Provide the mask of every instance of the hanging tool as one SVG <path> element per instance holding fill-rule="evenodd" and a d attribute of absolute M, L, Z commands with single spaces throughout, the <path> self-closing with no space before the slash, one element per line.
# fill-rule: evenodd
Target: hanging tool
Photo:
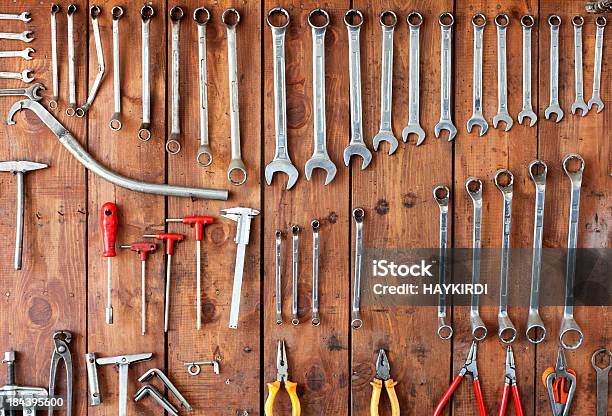
<path fill-rule="evenodd" d="M 561 18 L 556 15 L 551 15 L 548 20 L 548 22 L 550 29 L 550 81 L 549 105 L 545 110 L 545 118 L 548 120 L 554 113 L 556 116 L 556 123 L 560 122 L 564 115 L 564 113 L 559 103 L 559 33 L 561 22 Z"/>
<path fill-rule="evenodd" d="M 313 280 L 312 283 L 312 312 L 311 321 L 312 325 L 316 327 L 320 325 L 319 305 L 318 280 L 319 282 L 318 273 L 319 245 L 319 240 L 320 220 L 314 219 L 311 224 L 313 235 L 313 252 L 312 275 Z"/>
<path fill-rule="evenodd" d="M 206 29 L 211 16 L 209 10 L 204 7 L 199 7 L 194 10 L 193 18 L 197 25 L 198 39 L 198 54 L 199 102 L 200 142 L 196 157 L 196 161 L 200 166 L 205 167 L 211 165 L 213 160 L 212 151 L 209 144 L 208 107 L 208 92 L 207 69 L 207 55 L 206 48 L 207 44 Z"/>
<path fill-rule="evenodd" d="M 570 413 L 570 408 L 574 394 L 576 390 L 576 385 L 577 381 L 575 372 L 572 368 L 568 370 L 563 348 L 559 348 L 559 350 L 555 368 L 550 367 L 545 370 L 542 376 L 542 382 L 546 387 L 550 405 L 552 410 L 553 416 L 568 416 Z"/>
<path fill-rule="evenodd" d="M 578 110 L 581 110 L 581 116 L 583 117 L 587 115 L 589 109 L 584 99 L 583 59 L 582 27 L 584 24 L 584 18 L 580 15 L 576 15 L 572 18 L 572 22 L 574 30 L 574 49 L 575 81 L 575 100 L 571 107 L 572 114 L 576 114 Z"/>
<path fill-rule="evenodd" d="M 479 416 L 486 416 L 486 412 L 480 384 L 478 376 L 477 361 L 477 342 L 473 340 L 467 358 L 459 373 L 455 378 L 433 412 L 433 416 L 440 416 L 446 404 L 450 401 L 451 397 L 461 382 L 464 376 L 468 375 L 472 377 L 476 400 L 478 407 L 478 412 Z"/>
<path fill-rule="evenodd" d="M 30 12 L 26 11 L 19 14 L 8 14 L 4 13 L 0 14 L 0 20 L 18 20 L 22 21 L 26 23 L 31 21 Z"/>
<path fill-rule="evenodd" d="M 355 208 L 352 213 L 355 223 L 356 232 L 355 243 L 355 255 L 354 272 L 353 297 L 351 323 L 352 329 L 359 329 L 364 325 L 360 315 L 360 298 L 361 276 L 362 261 L 363 239 L 363 223 L 365 215 L 365 211 L 361 208 Z"/>
<path fill-rule="evenodd" d="M 145 335 L 146 329 L 146 278 L 145 280 L 146 272 L 146 262 L 148 258 L 148 255 L 154 253 L 158 246 L 154 243 L 139 242 L 128 245 L 121 245 L 120 249 L 129 249 L 139 254 L 141 262 L 141 331 L 142 335 Z"/>
<path fill-rule="evenodd" d="M 138 380 L 140 383 L 144 383 L 145 381 L 149 380 L 155 376 L 161 380 L 161 381 L 168 390 L 180 403 L 183 408 L 187 411 L 192 411 L 192 407 L 185 398 L 175 386 L 161 370 L 156 368 L 152 368 L 145 372 Z"/>
<path fill-rule="evenodd" d="M 275 302 L 276 324 L 280 326 L 283 322 L 282 317 L 282 273 L 281 256 L 282 238 L 282 234 L 281 230 L 276 230 L 275 235 Z"/>
<path fill-rule="evenodd" d="M 472 114 L 470 118 L 467 122 L 467 130 L 469 134 L 475 126 L 480 127 L 479 136 L 483 136 L 488 131 L 488 123 L 484 117 L 483 112 L 483 82 L 482 78 L 483 60 L 484 32 L 487 21 L 485 16 L 480 12 L 471 18 L 474 33 L 473 50 L 473 97 Z"/>
<path fill-rule="evenodd" d="M 384 349 L 380 349 L 376 363 L 376 374 L 374 380 L 370 383 L 372 387 L 372 394 L 370 404 L 370 416 L 378 416 L 380 412 L 378 408 L 383 386 L 385 387 L 391 404 L 392 416 L 400 416 L 400 408 L 398 399 L 395 390 L 395 386 L 399 383 L 391 378 L 390 371 L 390 365 Z"/>
<path fill-rule="evenodd" d="M 196 376 L 200 374 L 202 365 L 212 366 L 214 374 L 219 375 L 220 373 L 220 363 L 216 360 L 211 360 L 207 361 L 201 361 L 187 362 L 183 364 L 187 369 L 188 374 L 192 376 Z"/>
<path fill-rule="evenodd" d="M 277 356 L 277 377 L 275 382 L 267 383 L 268 389 L 268 396 L 265 403 L 265 416 L 273 416 L 273 411 L 275 398 L 283 383 L 291 401 L 292 409 L 292 416 L 300 416 L 301 412 L 301 408 L 299 398 L 297 395 L 297 383 L 289 380 L 289 376 L 288 365 L 284 340 L 278 341 Z"/>
<path fill-rule="evenodd" d="M 27 30 L 29 31 L 25 31 L 18 33 L 12 33 L 0 32 L 0 40 L 16 40 L 28 43 L 33 42 L 34 38 L 29 36 L 34 32 Z"/>
<path fill-rule="evenodd" d="M 113 66 L 114 108 L 114 112 L 109 123 L 110 130 L 116 131 L 120 130 L 122 126 L 121 109 L 120 63 L 120 54 L 119 21 L 124 12 L 122 7 L 118 6 L 114 6 L 112 9 L 112 28 L 113 50 Z"/>
<path fill-rule="evenodd" d="M 100 86 L 105 75 L 105 66 L 103 54 L 103 50 L 99 27 L 98 20 L 99 16 L 101 13 L 101 8 L 95 4 L 90 7 L 90 15 L 98 65 L 97 72 L 94 82 L 91 87 L 85 104 L 75 110 L 76 117 L 84 117 L 93 103 L 97 95 Z"/>
<path fill-rule="evenodd" d="M 133 398 L 134 402 L 138 402 L 146 396 L 148 395 L 152 397 L 165 411 L 165 412 L 171 416 L 177 416 L 179 415 L 178 411 L 175 406 L 171 403 L 155 388 L 148 384 L 144 384 L 135 394 Z"/>
<path fill-rule="evenodd" d="M 166 142 L 165 147 L 166 151 L 170 154 L 176 154 L 180 152 L 181 148 L 180 137 L 181 133 L 180 124 L 180 83 L 179 79 L 180 73 L 180 22 L 184 14 L 182 7 L 175 6 L 170 9 L 169 15 L 171 26 L 171 60 L 172 64 L 171 71 L 171 130 L 170 135 Z"/>
<path fill-rule="evenodd" d="M 507 405 L 509 401 L 510 391 L 512 392 L 515 408 L 515 412 L 516 416 L 523 416 L 523 412 L 518 389 L 516 376 L 514 355 L 511 346 L 507 346 L 506 357 L 505 381 L 500 408 L 498 415 L 503 416 L 506 414 Z"/>
<path fill-rule="evenodd" d="M 142 237 L 147 238 L 154 238 L 163 241 L 165 244 L 165 253 L 167 258 L 166 271 L 165 294 L 164 323 L 164 332 L 168 332 L 169 313 L 170 301 L 171 266 L 172 262 L 171 260 L 174 252 L 174 247 L 175 243 L 183 240 L 185 236 L 183 234 L 171 233 L 160 233 L 156 234 L 147 234 Z"/>
<path fill-rule="evenodd" d="M 77 10 L 77 6 L 74 4 L 70 4 L 67 9 L 67 49 L 68 71 L 68 87 L 69 101 L 66 110 L 66 115 L 71 117 L 75 115 L 77 106 L 76 95 L 76 72 L 74 26 L 74 16 Z"/>
<path fill-rule="evenodd" d="M 438 20 L 441 30 L 441 62 L 440 81 L 441 85 L 440 90 L 440 119 L 434 128 L 435 138 L 439 138 L 442 130 L 447 130 L 449 133 L 448 141 L 452 141 L 457 134 L 457 130 L 452 120 L 451 108 L 452 90 L 452 30 L 454 23 L 454 18 L 453 14 L 449 12 L 445 12 L 440 15 Z"/>
<path fill-rule="evenodd" d="M 56 15 L 60 10 L 60 6 L 57 4 L 52 4 L 50 12 L 51 43 L 52 55 L 52 78 L 53 94 L 51 99 L 49 103 L 49 108 L 56 109 L 58 105 L 59 95 L 59 71 L 58 67 L 57 44 L 57 28 Z"/>
<path fill-rule="evenodd" d="M 493 125 L 496 129 L 501 121 L 505 124 L 505 132 L 509 131 L 513 125 L 513 120 L 508 111 L 507 58 L 506 33 L 509 22 L 509 17 L 505 14 L 498 14 L 494 20 L 497 30 L 497 45 L 498 51 L 497 55 L 498 81 L 498 110 L 493 119 Z"/>
<path fill-rule="evenodd" d="M 448 241 L 448 213 L 449 207 L 450 191 L 448 187 L 441 185 L 437 185 L 433 190 L 433 196 L 440 209 L 439 224 L 439 287 L 444 287 L 446 280 L 446 269 Z M 446 340 L 450 339 L 453 334 L 452 326 L 448 324 L 446 320 L 447 316 L 446 295 L 443 289 L 438 296 L 438 323 L 437 334 L 441 339 Z"/>
<path fill-rule="evenodd" d="M 151 105 L 150 82 L 150 47 L 149 43 L 150 37 L 150 26 L 151 20 L 154 15 L 154 10 L 151 5 L 145 4 L 141 9 L 141 67 L 142 113 L 142 122 L 139 128 L 138 134 L 138 138 L 143 141 L 148 141 L 151 137 Z"/>
<path fill-rule="evenodd" d="M 596 34 L 594 58 L 594 71 L 593 80 L 592 95 L 588 103 L 588 108 L 590 111 L 594 104 L 597 106 L 597 113 L 601 112 L 604 108 L 604 104 L 601 98 L 601 83 L 602 61 L 604 38 L 604 30 L 608 20 L 603 16 L 598 16 L 595 21 L 596 25 Z"/>
<path fill-rule="evenodd" d="M 523 53 L 522 60 L 523 64 L 522 69 L 522 83 L 523 87 L 522 94 L 522 108 L 517 117 L 519 124 L 523 124 L 523 120 L 528 117 L 530 121 L 529 127 L 533 127 L 537 121 L 537 114 L 533 111 L 532 102 L 532 29 L 535 23 L 534 17 L 530 15 L 523 15 L 520 21 L 522 28 L 522 41 Z"/>
<path fill-rule="evenodd" d="M 36 51 L 33 48 L 29 47 L 27 48 L 22 49 L 24 50 L 16 51 L 0 51 L 0 58 L 21 58 L 25 60 L 31 60 L 34 58 L 30 55 Z"/>
<path fill-rule="evenodd" d="M 21 96 L 27 97 L 29 99 L 35 101 L 40 101 L 43 97 L 38 93 L 46 88 L 40 83 L 36 83 L 24 88 L 16 88 L 0 89 L 0 97 Z"/>
<path fill-rule="evenodd" d="M 475 177 L 469 177 L 466 181 L 465 186 L 466 190 L 473 202 L 473 230 L 472 259 L 472 278 L 471 282 L 474 288 L 480 283 L 481 255 L 482 212 L 482 199 L 483 185 L 481 180 Z M 470 313 L 471 332 L 473 338 L 477 341 L 481 341 L 485 339 L 488 333 L 488 330 L 479 313 L 479 295 L 473 292 L 471 296 Z"/>
<path fill-rule="evenodd" d="M 214 218 L 210 216 L 188 216 L 177 219 L 166 219 L 166 223 L 177 222 L 191 225 L 194 229 L 196 245 L 196 326 L 197 330 L 200 330 L 202 321 L 201 313 L 202 309 L 201 294 L 201 247 L 204 236 L 204 225 L 211 224 L 214 222 Z"/>
<path fill-rule="evenodd" d="M 609 373 L 612 367 L 612 352 L 607 349 L 603 348 L 594 352 L 591 359 L 592 366 L 595 370 L 597 377 L 597 411 L 596 416 L 607 416 L 608 404 L 608 395 Z M 608 358 L 608 364 L 604 367 L 600 367 L 596 362 L 596 357 L 601 354 L 605 354 Z"/>
<path fill-rule="evenodd" d="M 20 80 L 25 83 L 31 83 L 35 78 L 32 76 L 33 72 L 31 69 L 25 69 L 20 72 L 0 72 L 0 78 L 3 79 L 15 79 Z"/>
<path fill-rule="evenodd" d="M 115 245 L 119 220 L 118 217 L 117 207 L 113 202 L 108 202 L 104 204 L 103 203 L 100 214 L 100 225 L 103 241 L 103 255 L 107 260 L 107 296 L 106 319 L 107 324 L 113 324 L 113 312 L 111 295 L 112 287 L 112 270 L 111 259 L 116 256 Z"/>
<path fill-rule="evenodd" d="M 298 310 L 298 286 L 299 264 L 299 233 L 300 229 L 298 225 L 293 225 L 292 228 L 292 325 L 299 325 Z"/>
<path fill-rule="evenodd" d="M 72 408 L 73 374 L 71 354 L 69 349 L 69 345 L 72 339 L 72 334 L 68 331 L 54 331 L 53 338 L 54 348 L 51 360 L 48 392 L 51 399 L 55 396 L 55 387 L 57 372 L 57 370 L 60 360 L 63 360 L 66 372 L 66 397 L 64 402 L 65 416 L 72 416 Z M 54 408 L 50 406 L 48 410 L 48 416 L 52 416 Z"/>
<path fill-rule="evenodd" d="M 96 354 L 92 352 L 93 353 L 86 353 L 85 355 L 87 372 L 87 376 L 89 392 L 89 402 L 90 406 L 97 406 L 101 404 L 102 398 L 100 392 L 98 375 L 97 370 L 96 358 Z"/>
<path fill-rule="evenodd" d="M 9 351 L 4 353 L 4 358 L 1 363 L 7 363 L 7 385 L 0 387 L 0 402 L 2 405 L 0 408 L 0 416 L 6 416 L 4 415 L 13 416 L 16 414 L 15 409 L 17 406 L 9 408 L 7 412 L 4 408 L 8 403 L 8 399 L 16 400 L 20 404 L 18 408 L 23 415 L 34 416 L 36 413 L 36 401 L 49 398 L 46 388 L 23 386 L 16 385 L 15 378 L 15 351 Z"/>
<path fill-rule="evenodd" d="M 612 0 L 599 0 L 595 1 L 590 1 L 585 4 L 585 10 L 590 13 L 603 13 L 607 12 L 608 13 L 612 12 Z"/>
<path fill-rule="evenodd" d="M 407 15 L 406 19 L 409 26 L 410 47 L 409 52 L 410 59 L 409 64 L 409 90 L 408 121 L 406 126 L 402 132 L 402 138 L 404 142 L 407 142 L 409 135 L 414 133 L 417 137 L 416 146 L 421 145 L 424 141 L 426 136 L 425 132 L 420 125 L 420 27 L 423 22 L 423 16 L 419 13 L 414 11 Z"/>

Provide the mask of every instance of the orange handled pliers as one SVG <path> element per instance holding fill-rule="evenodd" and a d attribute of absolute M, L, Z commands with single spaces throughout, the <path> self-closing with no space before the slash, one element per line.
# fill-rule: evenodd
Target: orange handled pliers
<path fill-rule="evenodd" d="M 284 341 L 278 341 L 277 358 L 277 377 L 275 382 L 267 383 L 268 389 L 268 396 L 265 403 L 265 416 L 273 416 L 273 410 L 275 398 L 281 387 L 281 383 L 284 383 L 287 392 L 290 398 L 292 406 L 292 416 L 300 416 L 301 412 L 301 408 L 299 399 L 297 395 L 297 383 L 288 380 L 288 366 L 285 345 Z"/>
<path fill-rule="evenodd" d="M 455 378 L 446 392 L 434 410 L 433 416 L 439 416 L 442 412 L 445 406 L 450 400 L 454 392 L 458 387 L 464 376 L 468 375 L 472 377 L 475 394 L 478 407 L 478 412 L 479 416 L 485 416 L 485 408 L 480 383 L 478 377 L 477 360 L 477 343 L 474 341 L 471 346 L 465 363 L 459 373 Z"/>
<path fill-rule="evenodd" d="M 516 412 L 516 416 L 524 416 L 523 412 L 518 389 L 515 368 L 515 362 L 512 348 L 508 345 L 506 355 L 505 383 L 503 391 L 502 399 L 499 411 L 498 416 L 505 416 L 507 405 L 509 401 L 510 391 L 511 389 Z"/>
<path fill-rule="evenodd" d="M 390 373 L 390 365 L 384 349 L 380 349 L 379 352 L 376 364 L 376 374 L 374 380 L 369 384 L 373 387 L 370 405 L 370 416 L 379 416 L 378 408 L 383 386 L 383 383 L 385 387 L 391 404 L 392 412 L 392 416 L 400 416 L 400 408 L 398 399 L 394 388 L 397 382 L 392 379 Z"/>
<path fill-rule="evenodd" d="M 542 380 L 547 389 L 550 404 L 554 416 L 568 416 L 571 404 L 576 388 L 576 374 L 574 370 L 568 369 L 563 349 L 560 347 L 555 368 L 550 367 L 545 370 L 542 376 Z"/>

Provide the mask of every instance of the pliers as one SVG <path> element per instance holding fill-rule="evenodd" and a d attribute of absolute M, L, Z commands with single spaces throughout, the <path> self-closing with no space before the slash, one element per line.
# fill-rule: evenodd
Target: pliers
<path fill-rule="evenodd" d="M 576 388 L 576 374 L 574 370 L 568 369 L 563 349 L 560 347 L 555 368 L 550 367 L 545 370 L 542 376 L 542 380 L 547 389 L 549 400 L 551 407 L 553 416 L 568 416 L 571 404 Z M 570 385 L 566 389 L 566 383 Z"/>
<path fill-rule="evenodd" d="M 300 416 L 301 412 L 300 402 L 296 392 L 298 383 L 289 381 L 287 357 L 286 356 L 285 342 L 283 341 L 278 341 L 277 358 L 277 377 L 275 382 L 267 383 L 268 389 L 268 396 L 265 403 L 265 416 L 273 416 L 273 410 L 275 397 L 281 387 L 281 383 L 284 382 L 285 388 L 290 398 L 292 407 L 292 416 Z"/>
<path fill-rule="evenodd" d="M 370 404 L 370 416 L 379 416 L 378 408 L 384 382 L 391 405 L 392 411 L 392 416 L 400 416 L 400 411 L 399 402 L 394 387 L 398 384 L 390 377 L 390 365 L 384 349 L 380 349 L 376 363 L 376 374 L 374 380 L 370 383 L 373 389 Z"/>
<path fill-rule="evenodd" d="M 515 368 L 515 362 L 512 348 L 508 345 L 506 353 L 505 385 L 503 390 L 502 399 L 498 416 L 505 416 L 507 405 L 509 401 L 510 391 L 511 389 L 515 407 L 516 416 L 523 416 L 523 412 L 518 389 Z"/>
<path fill-rule="evenodd" d="M 70 416 L 72 415 L 72 390 L 73 376 L 71 354 L 68 345 L 72 339 L 72 334 L 68 331 L 55 331 L 52 338 L 54 345 L 50 367 L 49 386 L 48 392 L 50 397 L 55 397 L 55 386 L 57 371 L 60 360 L 63 360 L 66 372 L 66 382 L 65 415 Z M 51 405 L 48 409 L 48 416 L 52 416 L 54 408 Z"/>
<path fill-rule="evenodd" d="M 454 392 L 458 387 L 464 376 L 468 375 L 472 377 L 475 394 L 478 407 L 478 412 L 479 416 L 486 416 L 482 392 L 478 376 L 477 361 L 477 343 L 473 341 L 469 351 L 468 356 L 463 366 L 434 410 L 433 416 L 439 416 L 442 412 L 445 406 L 450 400 Z"/>

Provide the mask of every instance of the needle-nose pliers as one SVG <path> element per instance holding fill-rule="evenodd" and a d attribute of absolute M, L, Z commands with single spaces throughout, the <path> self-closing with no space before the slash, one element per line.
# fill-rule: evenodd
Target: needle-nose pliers
<path fill-rule="evenodd" d="M 503 416 L 506 414 L 507 405 L 509 401 L 510 391 L 511 389 L 516 412 L 516 416 L 523 416 L 523 412 L 518 389 L 515 368 L 515 362 L 512 348 L 508 345 L 506 353 L 505 385 L 504 386 L 500 408 L 498 415 Z"/>
<path fill-rule="evenodd" d="M 560 348 L 558 354 L 555 368 L 550 367 L 545 370 L 542 376 L 542 380 L 547 389 L 550 404 L 552 410 L 553 416 L 568 416 L 571 404 L 576 388 L 576 384 L 577 380 L 575 371 L 567 368 L 566 359 L 564 353 L 563 348 Z"/>
<path fill-rule="evenodd" d="M 397 382 L 392 379 L 390 373 L 390 365 L 384 349 L 380 349 L 379 352 L 376 364 L 376 374 L 374 380 L 369 384 L 373 387 L 370 405 L 370 416 L 379 416 L 378 407 L 382 391 L 383 383 L 386 389 L 391 404 L 392 416 L 400 416 L 400 408 L 398 399 L 394 388 Z"/>
<path fill-rule="evenodd" d="M 287 357 L 286 356 L 285 341 L 278 341 L 277 358 L 277 376 L 276 381 L 267 384 L 269 393 L 265 403 L 265 416 L 273 416 L 274 402 L 277 394 L 281 387 L 281 383 L 284 382 L 285 388 L 290 398 L 292 407 L 292 416 L 300 416 L 301 412 L 300 402 L 297 393 L 297 383 L 295 382 L 289 381 Z"/>

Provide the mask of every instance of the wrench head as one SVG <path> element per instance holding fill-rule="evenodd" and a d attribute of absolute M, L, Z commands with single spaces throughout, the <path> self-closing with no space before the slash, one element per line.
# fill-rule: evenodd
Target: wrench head
<path fill-rule="evenodd" d="M 419 126 L 421 125 L 414 125 L 408 124 L 402 131 L 402 141 L 407 142 L 410 134 L 414 134 L 417 136 L 417 140 L 416 144 L 417 146 L 421 145 L 424 141 L 426 136 L 425 131 Z"/>
<path fill-rule="evenodd" d="M 365 170 L 370 163 L 372 159 L 372 155 L 369 149 L 365 145 L 361 144 L 349 144 L 344 150 L 343 156 L 345 165 L 348 167 L 352 156 L 362 156 L 362 163 L 361 170 Z"/>
<path fill-rule="evenodd" d="M 206 167 L 211 165 L 213 160 L 212 152 L 209 146 L 207 145 L 200 145 L 196 156 L 196 160 L 201 167 Z"/>
<path fill-rule="evenodd" d="M 470 134 L 475 125 L 476 127 L 477 125 L 480 129 L 479 136 L 484 136 L 488 130 L 488 123 L 484 118 L 484 117 L 476 115 L 472 115 L 472 116 L 467 122 L 467 130 Z"/>
<path fill-rule="evenodd" d="M 26 69 L 21 72 L 22 81 L 25 83 L 29 83 L 31 82 L 35 79 L 32 75 L 33 71 L 30 69 Z"/>
<path fill-rule="evenodd" d="M 556 118 L 555 122 L 557 123 L 561 121 L 564 115 L 564 113 L 560 106 L 558 104 L 554 104 L 552 105 L 551 105 L 545 109 L 545 118 L 548 120 L 553 113 L 556 114 Z"/>
<path fill-rule="evenodd" d="M 35 83 L 25 89 L 25 95 L 30 99 L 35 101 L 39 101 L 43 98 L 41 97 L 43 96 L 39 95 L 39 91 L 45 90 L 45 88 L 43 84 L 39 83 Z"/>
<path fill-rule="evenodd" d="M 537 117 L 536 113 L 532 110 L 522 110 L 518 115 L 517 119 L 518 119 L 519 124 L 523 124 L 523 120 L 526 118 L 530 119 L 529 127 L 533 127 L 536 123 L 537 121 Z"/>
<path fill-rule="evenodd" d="M 380 143 L 385 142 L 389 143 L 390 146 L 388 154 L 391 155 L 397 150 L 398 146 L 398 140 L 396 139 L 391 131 L 381 130 L 374 136 L 373 141 L 373 147 L 375 151 L 379 151 L 378 150 Z"/>
<path fill-rule="evenodd" d="M 20 20 L 27 23 L 31 21 L 30 12 L 24 12 L 19 15 L 19 20 Z"/>
<path fill-rule="evenodd" d="M 0 163 L 0 171 L 5 172 L 11 172 L 15 173 L 19 172 L 24 173 L 30 171 L 48 168 L 48 165 L 42 163 L 27 161 L 5 161 Z"/>
<path fill-rule="evenodd" d="M 275 173 L 280 172 L 286 173 L 288 177 L 287 186 L 287 190 L 291 189 L 296 183 L 298 178 L 298 171 L 293 164 L 289 160 L 279 159 L 275 159 L 266 166 L 265 171 L 265 178 L 268 185 L 271 185 L 272 180 Z"/>
<path fill-rule="evenodd" d="M 247 179 L 247 171 L 245 165 L 241 159 L 231 159 L 227 172 L 227 178 L 233 185 L 237 186 L 241 185 L 245 183 Z"/>
<path fill-rule="evenodd" d="M 580 110 L 582 111 L 581 114 L 582 117 L 586 116 L 588 112 L 589 108 L 585 102 L 581 99 L 577 100 L 572 104 L 571 109 L 572 114 L 576 114 L 577 111 Z"/>
<path fill-rule="evenodd" d="M 588 103 L 588 109 L 591 110 L 594 104 L 595 105 L 597 106 L 597 113 L 599 113 L 603 110 L 604 106 L 604 104 L 600 97 L 594 97 L 590 99 Z"/>
<path fill-rule="evenodd" d="M 434 128 L 434 131 L 436 138 L 439 138 L 442 130 L 446 130 L 449 132 L 449 136 L 448 141 L 453 141 L 457 133 L 457 130 L 452 121 L 442 121 L 442 120 L 436 124 Z"/>
<path fill-rule="evenodd" d="M 26 43 L 29 43 L 33 41 L 34 39 L 35 38 L 29 36 L 32 35 L 33 31 L 28 31 L 30 30 L 22 32 L 22 35 L 21 40 Z"/>
<path fill-rule="evenodd" d="M 22 51 L 23 53 L 23 59 L 27 60 L 31 60 L 34 58 L 30 55 L 36 51 L 33 48 L 29 47 L 27 48 L 26 48 Z"/>
<path fill-rule="evenodd" d="M 513 120 L 511 116 L 507 113 L 499 113 L 494 116 L 493 121 L 493 125 L 496 130 L 500 122 L 504 122 L 506 126 L 504 131 L 508 131 L 512 128 L 513 124 Z"/>
<path fill-rule="evenodd" d="M 337 169 L 334 163 L 328 157 L 318 156 L 313 156 L 306 162 L 305 167 L 305 173 L 306 179 L 310 181 L 312 174 L 313 170 L 317 168 L 325 170 L 327 174 L 325 182 L 325 185 L 328 185 L 334 178 L 337 172 Z"/>

